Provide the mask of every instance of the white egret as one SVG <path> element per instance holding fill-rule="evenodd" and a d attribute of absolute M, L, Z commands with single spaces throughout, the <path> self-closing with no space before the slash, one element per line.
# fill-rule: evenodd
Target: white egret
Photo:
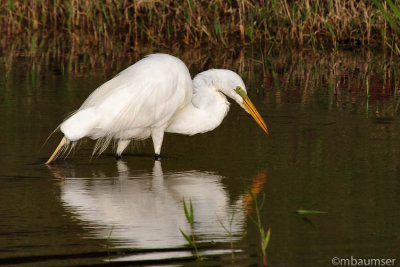
<path fill-rule="evenodd" d="M 80 108 L 64 121 L 59 127 L 64 136 L 54 152 L 46 163 L 51 163 L 61 152 L 73 147 L 79 139 L 86 137 L 98 140 L 93 152 L 102 153 L 113 139 L 118 142 L 116 154 L 117 160 L 132 139 L 144 139 L 152 137 L 156 160 L 159 160 L 162 143 L 165 132 L 177 133 L 189 135 L 211 131 L 221 124 L 229 109 L 229 103 L 226 96 L 230 97 L 249 113 L 267 134 L 268 130 L 265 123 L 247 95 L 244 83 L 240 76 L 235 72 L 224 69 L 212 69 L 199 73 L 192 81 L 188 68 L 181 60 L 173 56 L 165 54 L 152 54 L 138 61 L 98 88 L 86 99 Z"/>

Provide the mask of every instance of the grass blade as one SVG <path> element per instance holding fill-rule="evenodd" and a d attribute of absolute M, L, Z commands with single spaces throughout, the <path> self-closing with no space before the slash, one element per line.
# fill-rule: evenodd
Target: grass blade
<path fill-rule="evenodd" d="M 374 3 L 378 8 L 381 12 L 381 13 L 384 17 L 392 26 L 398 33 L 400 32 L 399 27 L 398 28 L 397 24 L 390 14 L 385 10 L 381 2 L 377 0 L 373 0 Z M 391 0 L 387 0 L 389 1 Z"/>
<path fill-rule="evenodd" d="M 392 10 L 397 18 L 398 19 L 400 19 L 400 11 L 396 6 L 391 0 L 386 0 Z"/>
<path fill-rule="evenodd" d="M 296 212 L 299 214 L 303 215 L 310 214 L 323 214 L 328 213 L 324 211 L 312 210 L 298 209 Z"/>
<path fill-rule="evenodd" d="M 197 259 L 201 259 L 198 252 L 196 241 L 194 233 L 194 212 L 192 202 L 193 201 L 189 200 L 189 210 L 188 208 L 185 200 L 183 197 L 183 202 L 184 212 L 188 223 L 189 223 L 191 232 L 190 236 L 185 233 L 180 229 L 179 229 L 181 233 L 191 246 L 194 248 Z"/>
<path fill-rule="evenodd" d="M 263 245 L 263 249 L 265 252 L 267 248 L 270 240 L 271 230 L 271 228 L 268 228 L 267 232 L 264 239 Z"/>
<path fill-rule="evenodd" d="M 182 231 L 184 230 L 179 229 L 181 233 L 187 241 L 187 242 L 193 246 L 193 244 L 191 238 Z"/>

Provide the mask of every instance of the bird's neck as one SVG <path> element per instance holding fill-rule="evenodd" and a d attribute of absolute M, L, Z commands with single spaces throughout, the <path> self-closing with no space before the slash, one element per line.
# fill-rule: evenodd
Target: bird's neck
<path fill-rule="evenodd" d="M 221 124 L 229 109 L 229 103 L 225 95 L 216 90 L 212 84 L 205 84 L 197 85 L 194 81 L 194 91 L 192 99 L 187 105 L 176 113 L 169 126 L 166 130 L 167 132 L 184 134 L 189 135 L 193 135 L 199 133 L 203 133 L 214 129 Z"/>

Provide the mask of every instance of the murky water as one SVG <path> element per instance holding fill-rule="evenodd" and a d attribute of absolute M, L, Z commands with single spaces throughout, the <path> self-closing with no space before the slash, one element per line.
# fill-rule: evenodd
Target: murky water
<path fill-rule="evenodd" d="M 267 137 L 250 117 L 234 104 L 222 125 L 212 132 L 191 137 L 167 134 L 163 146 L 163 162 L 154 162 L 151 142 L 136 143 L 120 162 L 116 162 L 110 149 L 102 156 L 91 159 L 92 140 L 84 144 L 72 156 L 49 167 L 42 164 L 52 152 L 61 136 L 56 133 L 42 149 L 46 138 L 68 113 L 77 108 L 92 90 L 111 77 L 119 70 L 62 73 L 53 67 L 32 65 L 33 58 L 2 59 L 0 69 L 0 265 L 23 264 L 27 266 L 120 265 L 140 264 L 147 265 L 227 265 L 246 266 L 262 264 L 259 231 L 251 219 L 256 217 L 248 188 L 265 200 L 261 215 L 263 226 L 271 228 L 271 238 L 267 253 L 269 266 L 331 266 L 331 258 L 387 258 L 400 260 L 400 141 L 398 69 L 382 55 L 351 53 L 336 55 L 300 54 L 270 55 L 267 60 L 246 50 L 237 60 L 218 55 L 214 59 L 194 58 L 188 63 L 193 73 L 211 67 L 230 67 L 240 71 L 249 88 L 249 95 L 267 123 L 271 134 Z M 183 200 L 192 200 L 195 219 L 194 230 L 202 261 L 198 262 L 180 231 L 191 232 L 183 210 Z M 321 214 L 297 214 L 298 209 L 325 211 Z M 84 69 L 90 68 L 78 59 L 76 64 Z M 133 62 L 118 63 L 124 67 Z"/>

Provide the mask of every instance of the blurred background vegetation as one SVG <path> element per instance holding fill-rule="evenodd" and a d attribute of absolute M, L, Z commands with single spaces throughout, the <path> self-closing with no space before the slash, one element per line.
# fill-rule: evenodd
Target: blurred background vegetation
<path fill-rule="evenodd" d="M 116 50 L 128 51 L 145 44 L 152 44 L 160 46 L 187 45 L 193 47 L 208 45 L 215 45 L 227 47 L 274 44 L 275 47 L 309 47 L 316 49 L 350 47 L 389 47 L 398 53 L 399 28 L 397 24 L 400 18 L 400 12 L 395 3 L 390 0 L 302 0 L 298 1 L 282 0 L 193 0 L 178 1 L 166 0 L 104 0 L 100 1 L 82 0 L 1 0 L 0 5 L 0 47 L 3 54 L 15 47 L 31 53 L 40 47 L 72 50 L 78 55 L 96 48 L 105 53 L 112 53 Z"/>

